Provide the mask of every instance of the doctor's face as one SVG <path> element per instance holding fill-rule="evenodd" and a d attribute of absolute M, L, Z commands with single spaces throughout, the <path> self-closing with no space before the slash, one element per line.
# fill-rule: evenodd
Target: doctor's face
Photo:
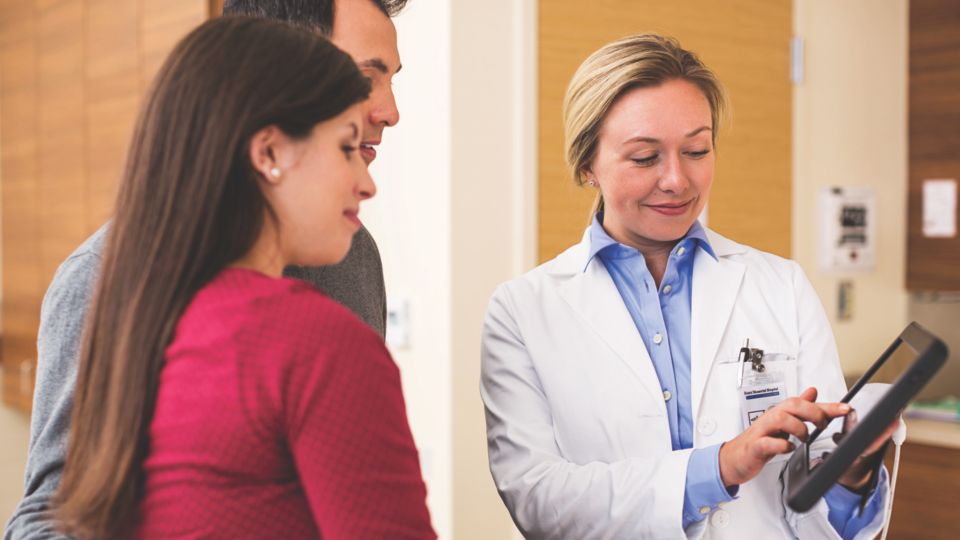
<path fill-rule="evenodd" d="M 707 202 L 714 175 L 714 150 L 712 140 L 711 109 L 703 93 L 693 84 L 681 79 L 675 79 L 654 87 L 638 88 L 628 91 L 616 100 L 603 120 L 593 160 L 586 176 L 601 191 L 604 201 L 604 228 L 617 241 L 640 248 L 678 240 L 685 235 Z"/>

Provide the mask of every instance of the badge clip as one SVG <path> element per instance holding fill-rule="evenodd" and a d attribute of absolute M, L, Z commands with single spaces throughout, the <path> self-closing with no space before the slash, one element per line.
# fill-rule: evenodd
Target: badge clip
<path fill-rule="evenodd" d="M 739 350 L 738 361 L 741 367 L 738 371 L 737 387 L 742 388 L 745 364 L 749 360 L 751 364 L 751 369 L 759 373 L 763 373 L 766 368 L 763 363 L 764 353 L 762 349 L 754 348 L 749 348 L 749 339 L 746 339 L 744 347 Z"/>

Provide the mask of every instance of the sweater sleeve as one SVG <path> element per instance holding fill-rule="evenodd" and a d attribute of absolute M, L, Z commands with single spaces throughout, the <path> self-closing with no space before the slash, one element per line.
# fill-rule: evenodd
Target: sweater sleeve
<path fill-rule="evenodd" d="M 426 489 L 422 479 L 417 450 L 408 424 L 398 368 L 377 336 L 350 316 L 343 324 L 336 324 L 324 334 L 329 345 L 313 358 L 307 357 L 296 363 L 286 377 L 283 412 L 289 445 L 317 526 L 323 538 L 373 538 L 414 539 L 435 538 L 426 504 Z"/>
<path fill-rule="evenodd" d="M 50 515 L 50 501 L 57 491 L 65 462 L 84 320 L 93 294 L 100 263 L 100 256 L 109 229 L 105 224 L 60 266 L 44 297 L 41 310 L 37 347 L 38 356 L 36 384 L 34 394 L 29 451 L 26 465 L 24 495 L 7 525 L 4 535 L 4 540 L 35 539 L 66 539 L 55 527 Z"/>

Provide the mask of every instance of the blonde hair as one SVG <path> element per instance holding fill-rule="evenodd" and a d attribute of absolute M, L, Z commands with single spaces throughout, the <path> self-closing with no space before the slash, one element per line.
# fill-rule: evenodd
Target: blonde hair
<path fill-rule="evenodd" d="M 705 96 L 711 109 L 712 137 L 715 146 L 719 122 L 726 108 L 723 89 L 715 74 L 693 53 L 682 48 L 676 39 L 655 34 L 637 34 L 607 44 L 589 56 L 580 66 L 569 83 L 563 103 L 565 156 L 576 184 L 581 186 L 586 182 L 583 173 L 593 158 L 601 125 L 610 108 L 619 96 L 635 88 L 654 87 L 674 79 L 685 80 L 697 86 Z M 602 207 L 602 201 L 598 201 L 598 209 Z"/>

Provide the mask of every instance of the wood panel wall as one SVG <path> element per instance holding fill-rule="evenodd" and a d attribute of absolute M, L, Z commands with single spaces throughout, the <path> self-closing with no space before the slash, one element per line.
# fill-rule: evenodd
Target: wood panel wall
<path fill-rule="evenodd" d="M 36 339 L 41 299 L 59 264 L 91 233 L 109 218 L 130 132 L 144 91 L 171 47 L 186 33 L 208 17 L 209 0 L 123 0 L 0 0 L 0 183 L 2 187 L 2 252 L 3 402 L 28 410 L 31 404 L 36 357 Z"/>
<path fill-rule="evenodd" d="M 632 33 L 651 31 L 677 37 L 683 46 L 696 52 L 715 71 L 727 89 L 733 115 L 719 134 L 716 175 L 709 206 L 709 226 L 742 243 L 789 257 L 791 240 L 791 112 L 792 95 L 789 78 L 789 42 L 792 31 L 792 2 L 788 0 L 753 0 L 664 2 L 655 0 L 605 0 L 586 3 L 579 0 L 551 0 L 539 2 L 539 260 L 547 260 L 579 240 L 587 224 L 594 191 L 574 186 L 563 159 L 562 99 L 568 82 L 579 64 L 601 45 Z"/>
<path fill-rule="evenodd" d="M 960 235 L 949 238 L 924 238 L 922 231 L 922 192 L 924 179 L 952 179 L 960 181 L 960 3 L 955 0 L 910 0 L 909 63 L 909 161 L 907 270 L 906 274 L 907 288 L 918 291 L 960 291 Z"/>

